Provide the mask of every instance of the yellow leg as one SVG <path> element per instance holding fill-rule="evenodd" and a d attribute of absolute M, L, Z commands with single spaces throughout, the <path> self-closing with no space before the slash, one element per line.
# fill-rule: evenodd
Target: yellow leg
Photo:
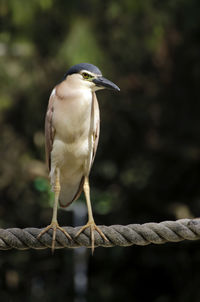
<path fill-rule="evenodd" d="M 60 190 L 60 173 L 59 169 L 56 169 L 56 178 L 54 188 L 54 194 L 55 192 L 54 201 L 53 212 L 51 224 L 46 227 L 43 231 L 41 231 L 37 238 L 39 238 L 50 229 L 53 229 L 52 244 L 52 253 L 53 253 L 55 248 L 56 230 L 58 229 L 63 232 L 66 236 L 67 238 L 71 240 L 71 236 L 62 228 L 59 225 L 57 221 L 57 211 L 59 198 Z"/>
<path fill-rule="evenodd" d="M 85 177 L 83 189 L 85 194 L 88 211 L 88 221 L 86 225 L 82 227 L 81 228 L 76 235 L 76 237 L 80 235 L 86 228 L 90 228 L 91 243 L 92 255 L 94 251 L 94 230 L 96 230 L 105 241 L 109 241 L 97 225 L 95 224 L 93 216 L 91 204 L 90 197 L 90 190 L 88 177 Z"/>

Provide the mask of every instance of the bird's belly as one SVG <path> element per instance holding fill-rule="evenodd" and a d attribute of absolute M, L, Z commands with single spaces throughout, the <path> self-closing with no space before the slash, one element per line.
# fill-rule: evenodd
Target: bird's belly
<path fill-rule="evenodd" d="M 81 139 L 75 140 L 71 143 L 66 143 L 61 140 L 57 138 L 54 139 L 53 148 L 51 154 L 51 159 L 52 167 L 58 167 L 60 170 L 61 174 L 66 174 L 66 173 L 71 177 L 76 174 L 84 174 L 84 171 L 85 163 L 88 157 L 89 150 L 88 143 L 88 139 Z"/>

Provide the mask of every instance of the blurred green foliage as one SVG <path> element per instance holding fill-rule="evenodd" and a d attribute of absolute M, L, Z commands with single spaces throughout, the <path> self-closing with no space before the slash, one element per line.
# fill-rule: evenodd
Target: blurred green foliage
<path fill-rule="evenodd" d="M 69 67 L 79 62 L 89 62 L 98 66 L 105 76 L 109 78 L 122 89 L 117 95 L 107 91 L 98 93 L 101 113 L 101 133 L 98 151 L 91 175 L 92 196 L 96 222 L 100 224 L 126 224 L 198 216 L 200 209 L 200 188 L 199 184 L 200 156 L 199 92 L 200 70 L 199 50 L 200 46 L 200 2 L 196 0 L 141 1 L 137 0 L 88 0 L 84 1 L 44 0 L 0 0 L 0 126 L 1 132 L 0 155 L 0 223 L 2 228 L 11 227 L 45 226 L 50 222 L 52 197 L 50 190 L 44 156 L 44 118 L 50 92 Z M 136 247 L 124 249 L 97 249 L 89 264 L 89 280 L 87 301 L 126 301 L 183 302 L 199 302 L 199 275 L 198 264 L 200 260 L 198 242 L 162 246 Z M 73 284 L 73 251 L 56 251 L 54 257 L 47 251 L 1 252 L 0 263 L 0 295 L 2 301 L 55 301 L 59 296 L 59 301 L 72 301 L 74 293 Z M 72 212 L 59 211 L 59 220 L 62 225 L 72 224 Z"/>

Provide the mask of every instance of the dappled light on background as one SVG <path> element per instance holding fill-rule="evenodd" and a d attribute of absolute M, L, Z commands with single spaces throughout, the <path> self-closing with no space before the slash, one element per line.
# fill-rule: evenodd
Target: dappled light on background
<path fill-rule="evenodd" d="M 77 18 L 72 21 L 68 35 L 67 33 L 66 39 L 63 43 L 58 53 L 58 60 L 69 62 L 72 66 L 78 63 L 76 62 L 87 62 L 94 63 L 98 66 L 104 66 L 107 62 L 100 44 L 99 44 L 97 39 L 93 30 L 92 22 L 87 19 L 82 18 L 78 19 Z"/>
<path fill-rule="evenodd" d="M 138 0 L 108 1 L 21 0 L 21 1 L 0 1 L 0 87 L 0 227 L 5 228 L 41 227 L 47 225 L 52 214 L 53 194 L 50 189 L 44 149 L 44 119 L 49 96 L 54 86 L 61 81 L 68 68 L 77 63 L 88 62 L 96 65 L 121 88 L 120 94 L 98 91 L 101 120 L 100 141 L 91 175 L 91 198 L 97 224 L 118 224 L 141 223 L 182 218 L 198 217 L 200 212 L 200 127 L 199 120 L 200 104 L 199 100 L 200 62 L 199 56 L 200 34 L 199 2 L 194 0 L 188 1 L 142 1 Z M 1 251 L 0 264 L 0 296 L 2 301 L 76 301 L 101 301 L 114 301 L 183 302 L 199 302 L 199 242 L 154 246 L 123 248 L 97 248 L 92 258 L 87 251 L 56 250 L 53 257 L 50 251 Z M 85 199 L 81 195 L 80 202 L 74 203 L 67 211 L 59 210 L 58 217 L 61 225 L 74 225 L 74 206 L 84 210 Z"/>

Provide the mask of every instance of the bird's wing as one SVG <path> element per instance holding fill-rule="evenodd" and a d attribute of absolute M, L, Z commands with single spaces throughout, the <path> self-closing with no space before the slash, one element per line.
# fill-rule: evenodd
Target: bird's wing
<path fill-rule="evenodd" d="M 92 160 L 89 168 L 90 170 L 94 161 L 98 145 L 99 140 L 100 128 L 100 114 L 99 107 L 96 95 L 97 94 L 93 93 L 93 111 L 92 113 L 94 117 L 93 129 L 92 134 L 93 132 L 93 145 L 92 156 Z"/>
<path fill-rule="evenodd" d="M 45 143 L 46 157 L 46 161 L 50 172 L 51 168 L 51 153 L 53 145 L 54 136 L 55 134 L 55 130 L 53 127 L 52 123 L 53 111 L 54 95 L 53 91 L 49 99 L 48 107 L 47 110 L 45 120 Z"/>
<path fill-rule="evenodd" d="M 100 120 L 99 107 L 96 95 L 97 94 L 93 93 L 92 100 L 91 120 L 91 125 L 90 129 L 92 137 L 92 148 L 90 157 L 90 161 L 88 163 L 88 176 L 91 169 L 96 153 L 99 139 L 100 127 Z M 81 179 L 77 192 L 74 197 L 71 201 L 65 204 L 62 204 L 60 200 L 60 205 L 61 207 L 65 207 L 69 206 L 72 202 L 78 199 L 83 189 L 84 181 L 84 177 L 85 179 L 84 175 Z"/>
<path fill-rule="evenodd" d="M 89 175 L 96 153 L 98 144 L 100 127 L 99 108 L 97 99 L 95 93 L 93 93 L 92 100 L 91 117 L 90 124 L 89 145 L 89 149 L 87 162 L 85 171 L 87 176 Z"/>

